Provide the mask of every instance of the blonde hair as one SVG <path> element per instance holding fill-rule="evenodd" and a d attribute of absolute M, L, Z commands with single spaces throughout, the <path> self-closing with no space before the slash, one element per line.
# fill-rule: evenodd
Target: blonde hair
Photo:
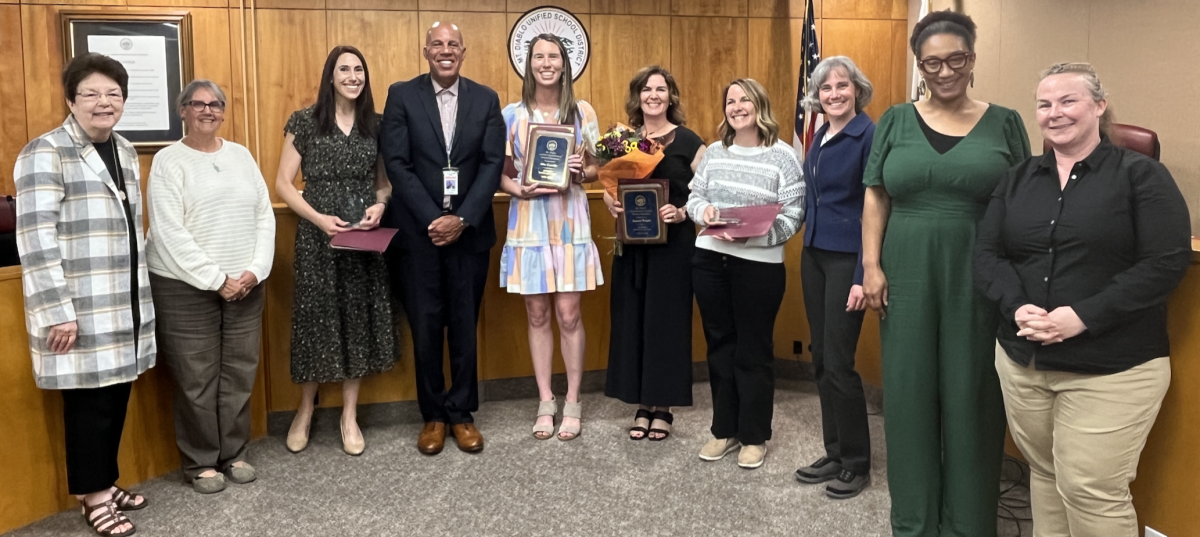
<path fill-rule="evenodd" d="M 567 50 L 560 38 L 553 34 L 546 33 L 537 35 L 529 42 L 523 78 L 522 93 L 522 102 L 531 114 L 536 104 L 535 95 L 537 84 L 532 66 L 533 50 L 538 41 L 548 41 L 554 43 L 558 48 L 562 59 L 563 67 L 561 74 L 561 88 L 559 104 L 559 124 L 574 125 L 579 113 L 573 90 L 572 64 Z"/>
<path fill-rule="evenodd" d="M 723 90 L 722 101 L 722 109 L 724 109 L 729 89 L 736 85 L 743 90 L 755 108 L 755 122 L 760 144 L 768 147 L 778 143 L 779 125 L 773 117 L 767 92 L 759 82 L 749 78 L 741 78 L 733 81 Z M 729 124 L 727 116 L 723 113 L 723 118 L 718 128 L 718 135 L 725 146 L 732 146 L 736 132 Z"/>
<path fill-rule="evenodd" d="M 1090 63 L 1082 62 L 1065 62 L 1055 64 L 1043 71 L 1040 76 L 1041 81 L 1051 76 L 1061 74 L 1075 74 L 1085 83 L 1092 98 L 1097 103 L 1107 100 L 1107 93 L 1101 83 L 1095 70 Z M 1110 136 L 1112 129 L 1112 109 L 1110 105 L 1101 116 L 1099 120 L 1099 128 L 1101 135 Z"/>

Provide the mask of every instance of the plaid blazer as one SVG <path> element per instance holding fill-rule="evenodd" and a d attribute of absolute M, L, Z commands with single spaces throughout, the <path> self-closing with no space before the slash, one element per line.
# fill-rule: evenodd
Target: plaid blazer
<path fill-rule="evenodd" d="M 102 159 L 75 118 L 69 115 L 61 127 L 33 140 L 19 153 L 14 172 L 17 195 L 17 242 L 21 260 L 26 321 L 36 385 L 43 389 L 93 388 L 132 381 L 155 364 L 156 353 L 154 313 L 145 253 L 138 155 L 133 145 L 114 132 L 137 237 L 138 276 L 141 326 L 135 341 L 131 300 L 129 225 L 115 184 Z M 46 340 L 51 326 L 72 321 L 78 323 L 78 337 L 70 353 L 52 354 Z"/>

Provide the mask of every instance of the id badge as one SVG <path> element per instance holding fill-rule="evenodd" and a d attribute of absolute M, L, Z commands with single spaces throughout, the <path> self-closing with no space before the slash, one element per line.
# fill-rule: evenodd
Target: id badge
<path fill-rule="evenodd" d="M 458 183 L 459 179 L 459 172 L 457 168 L 443 168 L 444 195 L 449 196 L 458 195 L 459 191 L 459 187 Z"/>

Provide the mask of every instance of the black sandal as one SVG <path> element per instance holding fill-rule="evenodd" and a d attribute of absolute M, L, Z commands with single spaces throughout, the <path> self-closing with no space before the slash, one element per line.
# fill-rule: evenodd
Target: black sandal
<path fill-rule="evenodd" d="M 83 505 L 83 515 L 85 522 L 89 524 L 97 534 L 106 537 L 117 537 L 135 535 L 136 529 L 132 523 L 123 513 L 119 511 L 116 504 L 111 501 L 105 501 L 92 506 Z M 128 531 L 118 532 L 114 530 L 127 523 L 131 526 Z M 102 509 L 104 512 L 92 518 L 92 514 Z"/>
<path fill-rule="evenodd" d="M 652 441 L 659 441 L 664 440 L 670 436 L 671 432 L 669 429 L 650 428 L 647 437 Z M 652 416 L 654 421 L 655 420 L 663 421 L 669 425 L 673 425 L 673 417 L 672 413 L 664 411 L 655 411 Z M 648 436 L 655 433 L 661 434 L 661 437 Z"/>
<path fill-rule="evenodd" d="M 629 438 L 632 440 L 641 440 L 647 438 L 649 430 L 645 427 L 635 425 L 635 426 L 629 428 Z M 652 414 L 648 409 L 639 408 L 635 414 L 635 422 L 640 419 L 645 419 L 649 422 L 652 418 Z M 632 434 L 640 432 L 642 436 L 635 436 Z"/>
<path fill-rule="evenodd" d="M 112 496 L 112 500 L 119 511 L 135 511 L 145 508 L 149 501 L 142 495 L 130 492 L 118 486 L 114 486 L 115 490 Z M 140 499 L 140 503 L 137 501 Z"/>

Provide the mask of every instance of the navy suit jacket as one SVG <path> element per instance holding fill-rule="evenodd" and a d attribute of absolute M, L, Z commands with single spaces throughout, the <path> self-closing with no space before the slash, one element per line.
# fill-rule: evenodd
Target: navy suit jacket
<path fill-rule="evenodd" d="M 429 224 L 443 215 L 443 170 L 447 164 L 446 145 L 432 80 L 428 73 L 405 82 L 398 82 L 390 86 L 380 129 L 380 150 L 392 188 L 392 200 L 382 220 L 384 226 L 399 229 L 392 244 L 409 252 L 436 249 L 428 233 Z M 455 134 L 448 160 L 459 171 L 459 194 L 452 196 L 450 213 L 464 218 L 468 226 L 456 242 L 444 247 L 449 251 L 476 253 L 490 250 L 497 241 L 492 206 L 493 196 L 497 190 L 505 159 L 506 134 L 498 96 L 492 89 L 460 76 Z"/>
<path fill-rule="evenodd" d="M 838 133 L 824 145 L 820 143 L 830 127 L 829 123 L 824 124 L 814 135 L 812 145 L 802 165 L 806 189 L 806 204 L 804 234 L 804 245 L 831 251 L 854 253 L 859 254 L 859 264 L 854 277 L 854 284 L 862 284 L 863 270 L 861 265 L 862 235 L 861 221 L 865 194 L 863 175 L 872 147 L 875 125 L 867 114 L 860 112 Z"/>

